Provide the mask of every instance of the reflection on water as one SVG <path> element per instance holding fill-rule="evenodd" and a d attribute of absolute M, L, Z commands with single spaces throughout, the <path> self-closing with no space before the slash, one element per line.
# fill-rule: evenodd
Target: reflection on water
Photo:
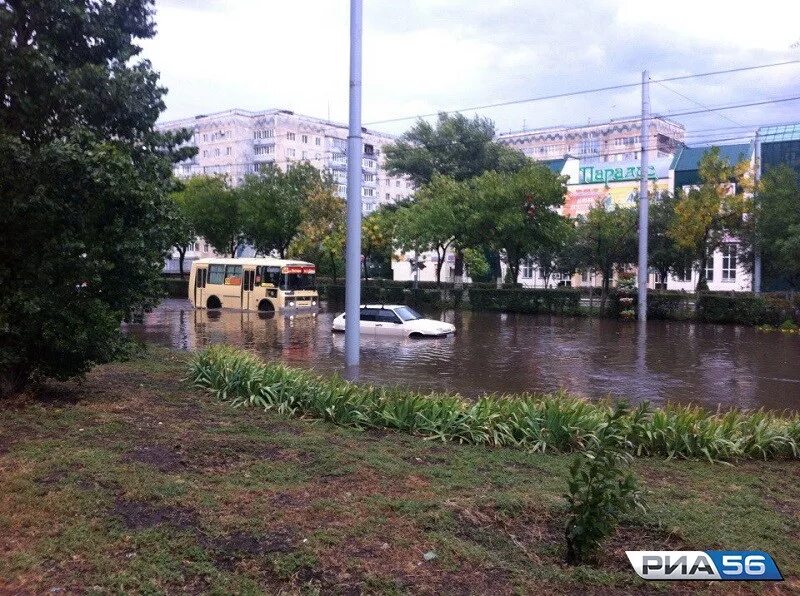
<path fill-rule="evenodd" d="M 560 388 L 589 397 L 620 396 L 635 400 L 696 402 L 711 405 L 800 409 L 800 337 L 773 333 L 762 333 L 744 327 L 671 322 L 650 322 L 646 326 L 598 319 L 449 311 L 435 316 L 457 325 L 456 337 L 426 340 L 382 337 L 362 337 L 361 381 L 400 385 L 425 390 L 449 390 L 473 397 L 488 392 L 552 391 Z M 219 342 L 243 346 L 269 359 L 322 372 L 344 373 L 344 335 L 331 333 L 332 313 L 291 317 L 251 312 L 193 310 L 186 300 L 167 300 L 140 324 L 128 327 L 133 334 L 146 340 L 189 351 Z"/>

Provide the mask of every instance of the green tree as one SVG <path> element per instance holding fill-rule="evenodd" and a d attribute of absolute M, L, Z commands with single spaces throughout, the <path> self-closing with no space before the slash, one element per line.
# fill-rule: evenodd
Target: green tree
<path fill-rule="evenodd" d="M 417 121 L 398 141 L 385 147 L 386 167 L 391 174 L 408 176 L 418 187 L 431 183 L 435 175 L 448 176 L 459 183 L 478 176 L 488 171 L 513 172 L 522 168 L 531 161 L 522 153 L 494 141 L 495 133 L 494 123 L 489 119 L 476 116 L 471 119 L 459 113 L 452 114 L 440 113 L 435 124 L 422 120 Z M 463 272 L 463 246 L 456 243 L 455 275 L 460 277 Z"/>
<path fill-rule="evenodd" d="M 435 174 L 431 182 L 424 185 L 416 192 L 414 201 L 405 208 L 398 211 L 396 238 L 403 250 L 426 251 L 435 251 L 437 256 L 436 271 L 436 283 L 441 284 L 441 271 L 448 251 L 459 238 L 463 238 L 463 230 L 466 212 L 467 195 L 465 186 L 449 177 Z"/>
<path fill-rule="evenodd" d="M 132 313 L 155 305 L 162 291 L 160 275 L 171 240 L 169 226 L 172 161 L 192 156 L 194 149 L 180 146 L 189 139 L 189 133 L 159 134 L 152 128 L 164 106 L 157 76 L 148 61 L 140 59 L 137 39 L 153 37 L 152 2 L 141 0 L 118 2 L 77 2 L 73 0 L 49 0 L 45 2 L 3 2 L 0 7 L 0 211 L 3 215 L 3 240 L 0 247 L 0 395 L 16 392 L 32 379 L 50 377 L 61 379 L 85 373 L 94 363 L 112 359 L 124 343 L 118 323 Z"/>
<path fill-rule="evenodd" d="M 784 281 L 797 290 L 800 286 L 800 188 L 797 173 L 788 166 L 784 165 L 779 167 L 769 169 L 762 178 L 757 195 L 756 231 L 761 245 L 765 270 L 772 278 Z"/>
<path fill-rule="evenodd" d="M 577 264 L 571 257 L 570 250 L 575 241 L 575 228 L 572 221 L 562 218 L 556 222 L 549 235 L 549 242 L 539 244 L 530 254 L 544 280 L 544 286 L 548 286 L 551 276 L 555 273 L 562 273 L 570 275 L 576 270 Z"/>
<path fill-rule="evenodd" d="M 303 207 L 309 195 L 319 188 L 332 186 L 331 181 L 318 170 L 308 163 L 300 163 L 285 172 L 273 165 L 257 174 L 247 176 L 236 192 L 240 199 L 243 231 L 247 239 L 260 254 L 268 254 L 274 250 L 279 254 L 280 258 L 284 258 L 302 223 Z"/>
<path fill-rule="evenodd" d="M 679 199 L 674 195 L 665 191 L 653 197 L 649 204 L 648 243 L 648 265 L 657 272 L 662 280 L 666 280 L 670 273 L 683 273 L 692 269 L 694 256 L 692 251 L 682 248 L 675 240 L 670 232 L 676 225 L 676 208 Z"/>
<path fill-rule="evenodd" d="M 396 224 L 398 217 L 398 210 L 383 206 L 362 219 L 362 249 L 364 278 L 369 280 L 369 265 L 370 261 L 390 262 Z"/>
<path fill-rule="evenodd" d="M 566 188 L 564 179 L 542 164 L 531 164 L 514 173 L 487 172 L 471 182 L 467 221 L 472 237 L 469 245 L 485 245 L 505 253 L 508 263 L 510 280 L 517 282 L 521 259 L 543 247 L 553 247 L 563 221 L 554 208 L 563 204 Z"/>
<path fill-rule="evenodd" d="M 607 298 L 615 268 L 619 270 L 636 261 L 638 248 L 637 233 L 637 214 L 635 209 L 622 208 L 606 211 L 601 204 L 590 209 L 586 217 L 578 220 L 577 229 L 577 245 L 578 259 L 584 267 L 595 269 L 602 275 L 601 300 L 601 310 L 605 310 Z"/>
<path fill-rule="evenodd" d="M 179 257 L 179 272 L 182 278 L 184 275 L 184 263 L 188 245 L 193 242 L 198 237 L 186 205 L 184 193 L 185 187 L 182 183 L 177 182 L 179 189 L 169 194 L 172 199 L 172 205 L 170 221 L 171 239 L 172 245 L 178 253 Z"/>
<path fill-rule="evenodd" d="M 204 237 L 218 253 L 234 257 L 238 248 L 243 242 L 241 209 L 237 195 L 230 189 L 224 178 L 216 176 L 194 176 L 185 183 L 185 187 L 179 194 L 179 199 L 188 221 L 197 234 Z"/>
<path fill-rule="evenodd" d="M 718 147 L 713 147 L 701 157 L 699 165 L 700 186 L 690 189 L 687 194 L 679 190 L 675 212 L 676 216 L 669 233 L 680 248 L 690 251 L 699 268 L 698 291 L 707 290 L 706 270 L 705 263 L 729 236 L 737 236 L 743 229 L 744 214 L 750 210 L 750 202 L 746 197 L 746 192 L 753 189 L 749 162 L 733 164 L 721 155 Z"/>
<path fill-rule="evenodd" d="M 322 263 L 317 263 L 319 271 L 322 266 L 330 271 L 335 282 L 338 277 L 338 271 L 343 262 L 345 243 L 345 201 L 337 196 L 330 185 L 315 187 L 307 197 L 301 209 L 301 222 L 296 239 L 292 245 L 291 252 L 299 257 L 316 262 L 322 259 Z"/>
<path fill-rule="evenodd" d="M 476 116 L 471 119 L 459 113 L 452 114 L 440 113 L 435 125 L 423 120 L 417 121 L 398 141 L 385 147 L 387 171 L 395 175 L 406 175 L 418 186 L 432 182 L 435 174 L 448 176 L 457 181 L 464 181 L 491 170 L 506 172 L 515 171 L 523 167 L 529 161 L 522 153 L 495 142 L 495 128 L 493 122 L 489 119 Z"/>

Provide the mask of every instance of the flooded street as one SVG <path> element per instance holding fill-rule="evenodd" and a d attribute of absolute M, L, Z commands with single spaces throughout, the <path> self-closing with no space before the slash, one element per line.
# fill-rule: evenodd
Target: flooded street
<path fill-rule="evenodd" d="M 420 340 L 386 337 L 362 337 L 362 360 L 360 379 L 364 382 L 404 386 L 422 390 L 446 390 L 472 397 L 489 392 L 551 391 L 559 389 L 594 398 L 610 395 L 662 403 L 669 401 L 754 408 L 800 409 L 800 336 L 761 332 L 745 327 L 654 321 L 639 331 L 636 324 L 597 319 L 451 311 L 431 316 L 454 323 L 458 330 L 455 338 Z M 257 313 L 195 311 L 186 300 L 167 300 L 140 324 L 127 326 L 131 333 L 144 340 L 186 351 L 221 342 L 246 347 L 265 358 L 325 373 L 344 371 L 344 335 L 331 333 L 331 322 L 336 313 L 268 318 Z"/>

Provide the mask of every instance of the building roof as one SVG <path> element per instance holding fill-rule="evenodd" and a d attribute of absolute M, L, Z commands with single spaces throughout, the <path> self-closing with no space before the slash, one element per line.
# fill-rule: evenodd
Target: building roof
<path fill-rule="evenodd" d="M 763 127 L 758 130 L 758 132 L 761 142 L 766 143 L 786 141 L 795 141 L 800 140 L 800 122 L 793 124 L 787 124 L 775 126 Z"/>
<path fill-rule="evenodd" d="M 712 148 L 712 144 L 708 146 L 690 147 L 681 147 L 676 153 L 671 165 L 671 169 L 678 171 L 690 171 L 698 169 L 700 160 L 707 151 Z M 717 145 L 723 158 L 727 158 L 732 164 L 740 161 L 749 159 L 752 152 L 752 147 L 750 143 L 744 144 Z"/>

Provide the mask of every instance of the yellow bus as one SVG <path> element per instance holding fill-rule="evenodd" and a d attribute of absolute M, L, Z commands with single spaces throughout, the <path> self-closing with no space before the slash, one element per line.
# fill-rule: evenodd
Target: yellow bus
<path fill-rule="evenodd" d="M 315 265 L 309 262 L 269 258 L 207 258 L 195 260 L 192 264 L 187 295 L 195 308 L 249 310 L 267 312 L 282 310 L 301 310 L 316 309 L 320 301 L 315 286 Z"/>

